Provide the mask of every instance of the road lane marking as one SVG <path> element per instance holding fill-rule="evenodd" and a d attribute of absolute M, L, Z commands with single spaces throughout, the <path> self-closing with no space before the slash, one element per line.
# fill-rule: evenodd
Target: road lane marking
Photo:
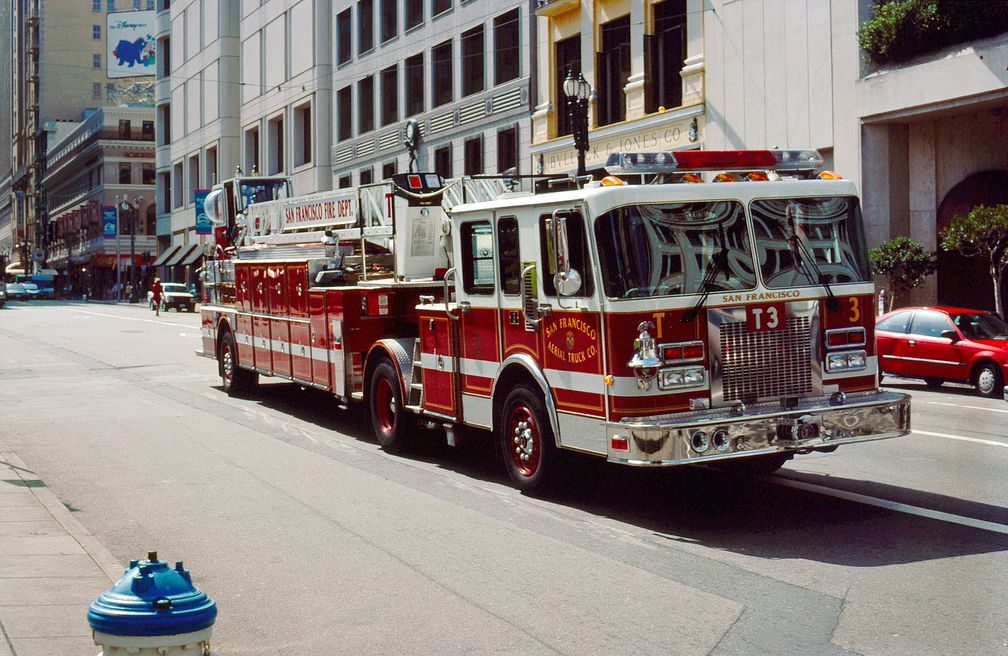
<path fill-rule="evenodd" d="M 909 505 L 852 492 L 845 491 L 778 476 L 769 476 L 766 480 L 782 486 L 838 498 L 845 500 L 931 519 L 1004 534 L 1008 534 L 1008 525 L 956 515 L 940 511 Z"/>
<path fill-rule="evenodd" d="M 914 429 L 911 432 L 923 435 L 977 443 L 993 446 L 1008 448 L 1008 443 L 994 441 L 977 438 L 925 431 Z"/>
<path fill-rule="evenodd" d="M 173 326 L 192 329 L 194 326 L 185 324 L 179 324 L 171 322 L 122 316 L 104 313 L 92 312 L 81 310 L 72 310 L 80 313 L 117 319 L 127 320 L 151 323 L 160 325 Z"/>
<path fill-rule="evenodd" d="M 961 408 L 975 409 L 1008 414 L 1008 409 L 999 409 L 980 406 L 958 404 L 941 402 L 927 401 L 928 404 L 946 406 Z"/>

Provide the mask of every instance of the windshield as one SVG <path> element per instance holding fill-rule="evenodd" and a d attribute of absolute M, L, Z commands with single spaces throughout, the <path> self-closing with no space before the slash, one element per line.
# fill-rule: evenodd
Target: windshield
<path fill-rule="evenodd" d="M 969 339 L 1008 339 L 1008 324 L 995 314 L 987 313 L 959 313 L 950 315 L 957 328 Z"/>
<path fill-rule="evenodd" d="M 601 262 L 601 273 L 606 294 L 610 298 L 632 298 L 692 294 L 697 294 L 708 267 L 712 266 L 714 254 L 725 248 L 727 252 L 727 271 L 719 272 L 709 291 L 725 291 L 755 288 L 755 276 L 742 204 L 736 201 L 718 201 L 628 206 L 612 210 L 600 216 L 594 224 Z"/>
<path fill-rule="evenodd" d="M 184 284 L 178 283 L 167 283 L 163 285 L 163 291 L 166 292 L 178 293 L 181 292 L 186 292 L 187 290 Z"/>
<path fill-rule="evenodd" d="M 822 197 L 818 198 L 768 199 L 752 201 L 750 209 L 756 240 L 757 256 L 764 283 L 769 289 L 820 284 L 813 279 L 815 267 L 819 269 L 825 282 L 832 284 L 871 281 L 859 207 L 856 197 Z M 799 238 L 805 249 L 814 256 L 816 267 L 802 266 L 788 242 L 793 233 Z"/>
<path fill-rule="evenodd" d="M 241 180 L 239 184 L 242 211 L 251 204 L 287 198 L 290 196 L 287 178 L 270 179 L 264 178 Z"/>

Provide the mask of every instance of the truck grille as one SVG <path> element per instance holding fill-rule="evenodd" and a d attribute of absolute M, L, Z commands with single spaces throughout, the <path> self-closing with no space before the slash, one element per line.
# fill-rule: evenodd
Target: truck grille
<path fill-rule="evenodd" d="M 758 399 L 808 395 L 812 390 L 810 332 L 811 321 L 809 317 L 788 317 L 786 329 L 754 332 L 747 331 L 746 321 L 725 323 L 720 326 L 721 350 L 721 360 L 723 367 L 723 397 L 725 401 L 740 401 L 751 403 Z"/>

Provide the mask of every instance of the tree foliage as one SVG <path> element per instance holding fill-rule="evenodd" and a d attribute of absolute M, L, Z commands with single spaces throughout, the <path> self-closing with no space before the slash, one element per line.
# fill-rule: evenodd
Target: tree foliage
<path fill-rule="evenodd" d="M 937 265 L 936 252 L 926 251 L 919 242 L 905 236 L 898 236 L 880 244 L 869 252 L 873 273 L 887 277 L 889 290 L 889 308 L 891 309 L 897 296 L 902 296 L 923 282 L 925 278 L 935 272 Z"/>
<path fill-rule="evenodd" d="M 994 300 L 997 313 L 1003 317 L 1003 306 L 1000 295 L 1001 282 L 1008 269 L 1008 204 L 1000 204 L 992 207 L 981 205 L 975 206 L 965 215 L 955 216 L 948 227 L 942 230 L 940 237 L 941 247 L 946 250 L 957 251 L 967 257 L 984 257 L 987 261 L 989 271 L 994 287 Z"/>
<path fill-rule="evenodd" d="M 872 62 L 879 64 L 902 61 L 952 45 L 1005 32 L 1008 21 L 1008 3 L 1001 0 L 877 0 L 873 17 L 862 23 L 857 32 L 858 43 Z"/>

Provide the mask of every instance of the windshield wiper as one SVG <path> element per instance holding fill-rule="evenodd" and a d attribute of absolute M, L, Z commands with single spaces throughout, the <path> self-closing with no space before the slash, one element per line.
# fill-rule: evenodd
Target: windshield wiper
<path fill-rule="evenodd" d="M 827 308 L 831 311 L 839 310 L 839 303 L 828 282 L 816 263 L 815 256 L 810 251 L 796 228 L 792 207 L 789 205 L 786 210 L 786 225 L 790 234 L 786 240 L 790 251 L 795 260 L 796 269 L 800 269 L 809 280 L 822 285 L 827 295 Z"/>
<path fill-rule="evenodd" d="M 712 287 L 719 273 L 723 272 L 727 282 L 729 279 L 728 250 L 725 245 L 726 239 L 724 224 L 719 222 L 719 230 L 714 234 L 719 250 L 712 254 L 703 279 L 698 289 L 700 296 L 696 303 L 680 320 L 684 323 L 689 323 L 695 320 L 705 305 Z"/>

